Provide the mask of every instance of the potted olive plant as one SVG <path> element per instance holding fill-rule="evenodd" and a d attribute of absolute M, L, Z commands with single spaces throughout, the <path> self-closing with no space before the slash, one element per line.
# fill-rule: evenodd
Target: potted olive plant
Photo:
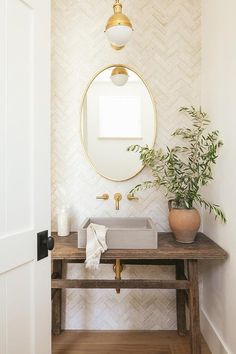
<path fill-rule="evenodd" d="M 200 226 L 200 216 L 198 211 L 194 207 L 195 203 L 206 208 L 210 213 L 214 213 L 216 219 L 220 219 L 225 224 L 226 219 L 224 214 L 218 205 L 208 202 L 201 193 L 201 188 L 205 186 L 213 180 L 212 171 L 212 167 L 216 162 L 218 150 L 223 144 L 218 138 L 219 134 L 217 130 L 210 132 L 205 132 L 210 122 L 206 113 L 202 112 L 201 108 L 198 110 L 193 107 L 189 108 L 183 106 L 179 111 L 186 112 L 192 123 L 192 128 L 179 128 L 171 135 L 182 141 L 177 145 L 172 148 L 167 147 L 165 152 L 161 149 L 151 149 L 147 146 L 133 145 L 128 148 L 128 151 L 134 151 L 139 153 L 143 165 L 151 169 L 153 179 L 137 185 L 131 190 L 131 194 L 143 189 L 155 187 L 162 189 L 168 200 L 169 208 L 169 224 L 178 242 L 189 243 L 193 242 Z"/>

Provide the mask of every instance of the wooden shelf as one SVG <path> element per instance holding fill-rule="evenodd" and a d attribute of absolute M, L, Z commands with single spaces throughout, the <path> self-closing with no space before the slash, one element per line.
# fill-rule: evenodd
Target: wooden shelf
<path fill-rule="evenodd" d="M 202 233 L 198 233 L 195 243 L 189 244 L 182 244 L 175 241 L 172 233 L 159 233 L 158 238 L 158 249 L 150 249 L 140 250 L 136 249 L 132 250 L 128 249 L 108 249 L 102 256 L 102 260 L 126 259 L 135 260 L 144 260 L 146 259 L 150 260 L 187 259 L 224 259 L 228 256 L 225 250 L 224 250 L 209 238 Z M 55 247 L 52 253 L 52 259 L 65 260 L 68 262 L 71 260 L 85 260 L 86 255 L 85 250 L 77 247 L 77 233 L 73 232 L 68 236 L 62 237 L 58 237 L 56 233 L 52 233 L 55 240 Z"/>

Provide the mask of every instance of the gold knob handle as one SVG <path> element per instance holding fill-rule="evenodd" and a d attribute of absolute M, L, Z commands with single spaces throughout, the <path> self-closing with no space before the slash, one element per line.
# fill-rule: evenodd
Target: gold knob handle
<path fill-rule="evenodd" d="M 96 196 L 96 199 L 108 200 L 109 199 L 109 195 L 105 193 L 104 194 L 100 196 Z"/>
<path fill-rule="evenodd" d="M 127 199 L 130 201 L 135 200 L 139 200 L 139 198 L 134 196 L 134 194 L 130 193 L 127 195 Z"/>

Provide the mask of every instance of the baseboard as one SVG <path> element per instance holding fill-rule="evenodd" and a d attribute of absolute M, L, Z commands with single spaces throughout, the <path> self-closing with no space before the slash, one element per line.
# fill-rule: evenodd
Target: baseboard
<path fill-rule="evenodd" d="M 227 346 L 224 342 L 206 313 L 202 307 L 201 309 L 201 314 L 200 312 L 201 318 L 201 330 L 202 334 L 206 341 L 212 354 L 233 354 L 227 347 Z"/>

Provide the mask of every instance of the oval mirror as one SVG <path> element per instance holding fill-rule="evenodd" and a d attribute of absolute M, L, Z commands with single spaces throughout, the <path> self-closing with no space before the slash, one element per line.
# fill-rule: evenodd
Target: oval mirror
<path fill-rule="evenodd" d="M 93 78 L 90 82 L 83 98 L 81 114 L 81 132 L 83 145 L 86 153 L 91 163 L 99 174 L 108 179 L 116 181 L 123 181 L 133 177 L 142 170 L 142 165 L 138 155 L 127 151 L 127 147 L 133 144 L 147 145 L 151 148 L 154 144 L 156 135 L 156 115 L 155 106 L 149 90 L 146 84 L 139 74 L 127 66 L 119 65 L 113 65 L 102 70 L 97 74 Z"/>

